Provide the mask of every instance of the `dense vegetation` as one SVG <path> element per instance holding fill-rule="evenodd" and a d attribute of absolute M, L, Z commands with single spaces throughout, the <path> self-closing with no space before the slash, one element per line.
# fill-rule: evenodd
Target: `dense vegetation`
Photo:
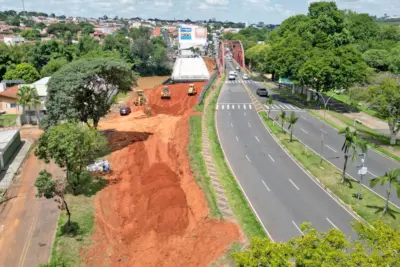
<path fill-rule="evenodd" d="M 254 46 L 259 42 L 265 42 L 267 41 L 267 37 L 270 31 L 269 29 L 265 27 L 261 29 L 256 28 L 252 27 L 248 27 L 239 31 L 238 33 L 230 33 L 232 32 L 226 33 L 223 37 L 223 39 L 228 40 L 239 40 L 241 41 L 243 45 L 245 50 L 246 50 Z"/>

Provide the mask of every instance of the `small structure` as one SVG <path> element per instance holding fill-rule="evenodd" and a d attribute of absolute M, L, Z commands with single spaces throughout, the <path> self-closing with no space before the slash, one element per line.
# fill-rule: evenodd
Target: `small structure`
<path fill-rule="evenodd" d="M 105 160 L 96 160 L 94 163 L 88 166 L 87 167 L 87 171 L 92 172 L 102 172 L 109 173 L 110 171 L 110 165 L 109 161 Z"/>
<path fill-rule="evenodd" d="M 15 153 L 17 152 L 21 145 L 21 141 L 20 134 L 19 130 L 9 130 L 7 131 L 0 131 L 0 166 L 1 170 L 4 170 L 8 164 L 12 159 Z"/>
<path fill-rule="evenodd" d="M 24 38 L 20 36 L 4 36 L 4 40 L 3 38 L 5 44 L 10 46 L 17 45 L 21 44 L 25 42 L 25 38 Z"/>

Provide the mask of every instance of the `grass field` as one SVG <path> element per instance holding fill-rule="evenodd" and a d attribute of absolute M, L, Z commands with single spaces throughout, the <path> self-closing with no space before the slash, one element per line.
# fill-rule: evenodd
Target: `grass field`
<path fill-rule="evenodd" d="M 0 127 L 8 127 L 16 125 L 16 120 L 18 116 L 19 115 L 13 114 L 2 114 L 4 115 L 0 115 Z"/>
<path fill-rule="evenodd" d="M 400 229 L 400 210 L 390 205 L 393 217 L 375 212 L 380 208 L 384 207 L 385 202 L 384 200 L 363 187 L 361 192 L 362 198 L 357 205 L 355 196 L 357 193 L 359 183 L 348 178 L 352 187 L 350 187 L 348 183 L 340 184 L 341 172 L 333 165 L 325 161 L 320 164 L 320 157 L 295 139 L 290 143 L 290 135 L 281 129 L 280 125 L 272 123 L 272 120 L 268 119 L 266 113 L 260 112 L 265 124 L 272 132 L 286 149 L 293 155 L 296 160 L 327 188 L 353 209 L 357 214 L 365 220 L 370 223 L 380 219 L 387 224 L 396 229 Z M 392 197 L 396 197 L 394 194 Z"/>
<path fill-rule="evenodd" d="M 196 180 L 199 185 L 202 189 L 205 195 L 208 205 L 210 212 L 211 217 L 218 218 L 222 218 L 221 212 L 219 210 L 216 200 L 215 194 L 209 175 L 208 175 L 204 159 L 202 155 L 202 115 L 194 115 L 190 117 L 189 123 L 190 127 L 190 132 L 188 149 L 190 160 L 190 164 Z"/>
<path fill-rule="evenodd" d="M 333 98 L 341 102 L 346 103 L 346 104 L 351 105 L 351 101 L 348 95 L 344 94 L 332 94 L 332 98 Z M 357 109 L 358 109 L 372 116 L 377 117 L 377 113 L 375 110 L 371 109 L 368 108 L 360 105 L 357 105 Z M 329 96 L 331 95 L 330 93 Z"/>
<path fill-rule="evenodd" d="M 255 236 L 266 237 L 266 235 L 261 225 L 254 215 L 236 181 L 235 177 L 232 174 L 225 160 L 225 158 L 218 139 L 215 123 L 215 107 L 218 99 L 215 96 L 211 101 L 207 107 L 206 112 L 206 118 L 208 137 L 210 143 L 212 156 L 214 160 L 216 171 L 220 179 L 221 184 L 224 189 L 230 206 L 241 227 L 249 239 Z M 218 96 L 223 84 L 221 82 L 217 90 L 216 96 Z M 224 78 L 221 79 L 223 82 Z"/>

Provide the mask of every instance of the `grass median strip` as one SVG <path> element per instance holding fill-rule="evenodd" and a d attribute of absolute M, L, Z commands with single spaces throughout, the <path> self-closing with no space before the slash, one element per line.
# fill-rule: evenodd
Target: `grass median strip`
<path fill-rule="evenodd" d="M 216 197 L 209 175 L 208 175 L 204 159 L 202 155 L 202 115 L 194 115 L 190 117 L 189 123 L 190 127 L 190 132 L 188 149 L 190 160 L 190 164 L 192 168 L 195 178 L 197 182 L 202 189 L 205 195 L 208 205 L 210 209 L 210 213 L 211 217 L 217 218 L 221 218 L 222 216 L 217 204 Z"/>
<path fill-rule="evenodd" d="M 365 220 L 370 223 L 380 219 L 387 224 L 396 229 L 400 229 L 400 210 L 391 205 L 390 206 L 393 216 L 377 213 L 377 210 L 384 207 L 385 201 L 373 193 L 362 187 L 362 198 L 357 205 L 356 201 L 356 197 L 358 187 L 358 183 L 351 180 L 350 184 L 340 184 L 341 172 L 334 166 L 328 162 L 324 161 L 320 164 L 320 157 L 301 143 L 294 139 L 290 143 L 290 135 L 281 129 L 281 127 L 268 118 L 266 112 L 259 112 L 265 124 L 284 147 L 293 155 L 296 160 L 328 189 L 346 204 L 350 206 L 357 214 Z"/>
<path fill-rule="evenodd" d="M 256 236 L 261 237 L 267 237 L 261 225 L 254 215 L 238 185 L 236 180 L 230 171 L 225 160 L 224 155 L 219 142 L 216 130 L 215 121 L 215 108 L 217 101 L 217 97 L 222 87 L 222 82 L 218 88 L 216 93 L 216 97 L 212 99 L 206 109 L 206 120 L 208 136 L 210 144 L 212 156 L 215 164 L 216 171 L 220 180 L 221 184 L 224 188 L 227 199 L 230 206 L 241 227 L 249 239 Z M 224 81 L 223 77 L 220 81 Z"/>

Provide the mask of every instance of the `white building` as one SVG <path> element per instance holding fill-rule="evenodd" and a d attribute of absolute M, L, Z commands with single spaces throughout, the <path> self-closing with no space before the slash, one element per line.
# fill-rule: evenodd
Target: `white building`
<path fill-rule="evenodd" d="M 36 117 L 36 111 L 40 112 L 39 113 L 39 116 L 42 117 L 46 114 L 46 109 L 45 104 L 47 97 L 47 84 L 51 77 L 45 77 L 31 84 L 26 84 L 19 86 L 28 86 L 36 88 L 36 90 L 40 99 L 40 104 L 39 104 L 35 107 L 27 107 L 25 110 L 28 115 Z"/>
<path fill-rule="evenodd" d="M 4 43 L 7 45 L 11 46 L 20 44 L 25 42 L 25 39 L 23 37 L 19 36 L 4 36 Z"/>

